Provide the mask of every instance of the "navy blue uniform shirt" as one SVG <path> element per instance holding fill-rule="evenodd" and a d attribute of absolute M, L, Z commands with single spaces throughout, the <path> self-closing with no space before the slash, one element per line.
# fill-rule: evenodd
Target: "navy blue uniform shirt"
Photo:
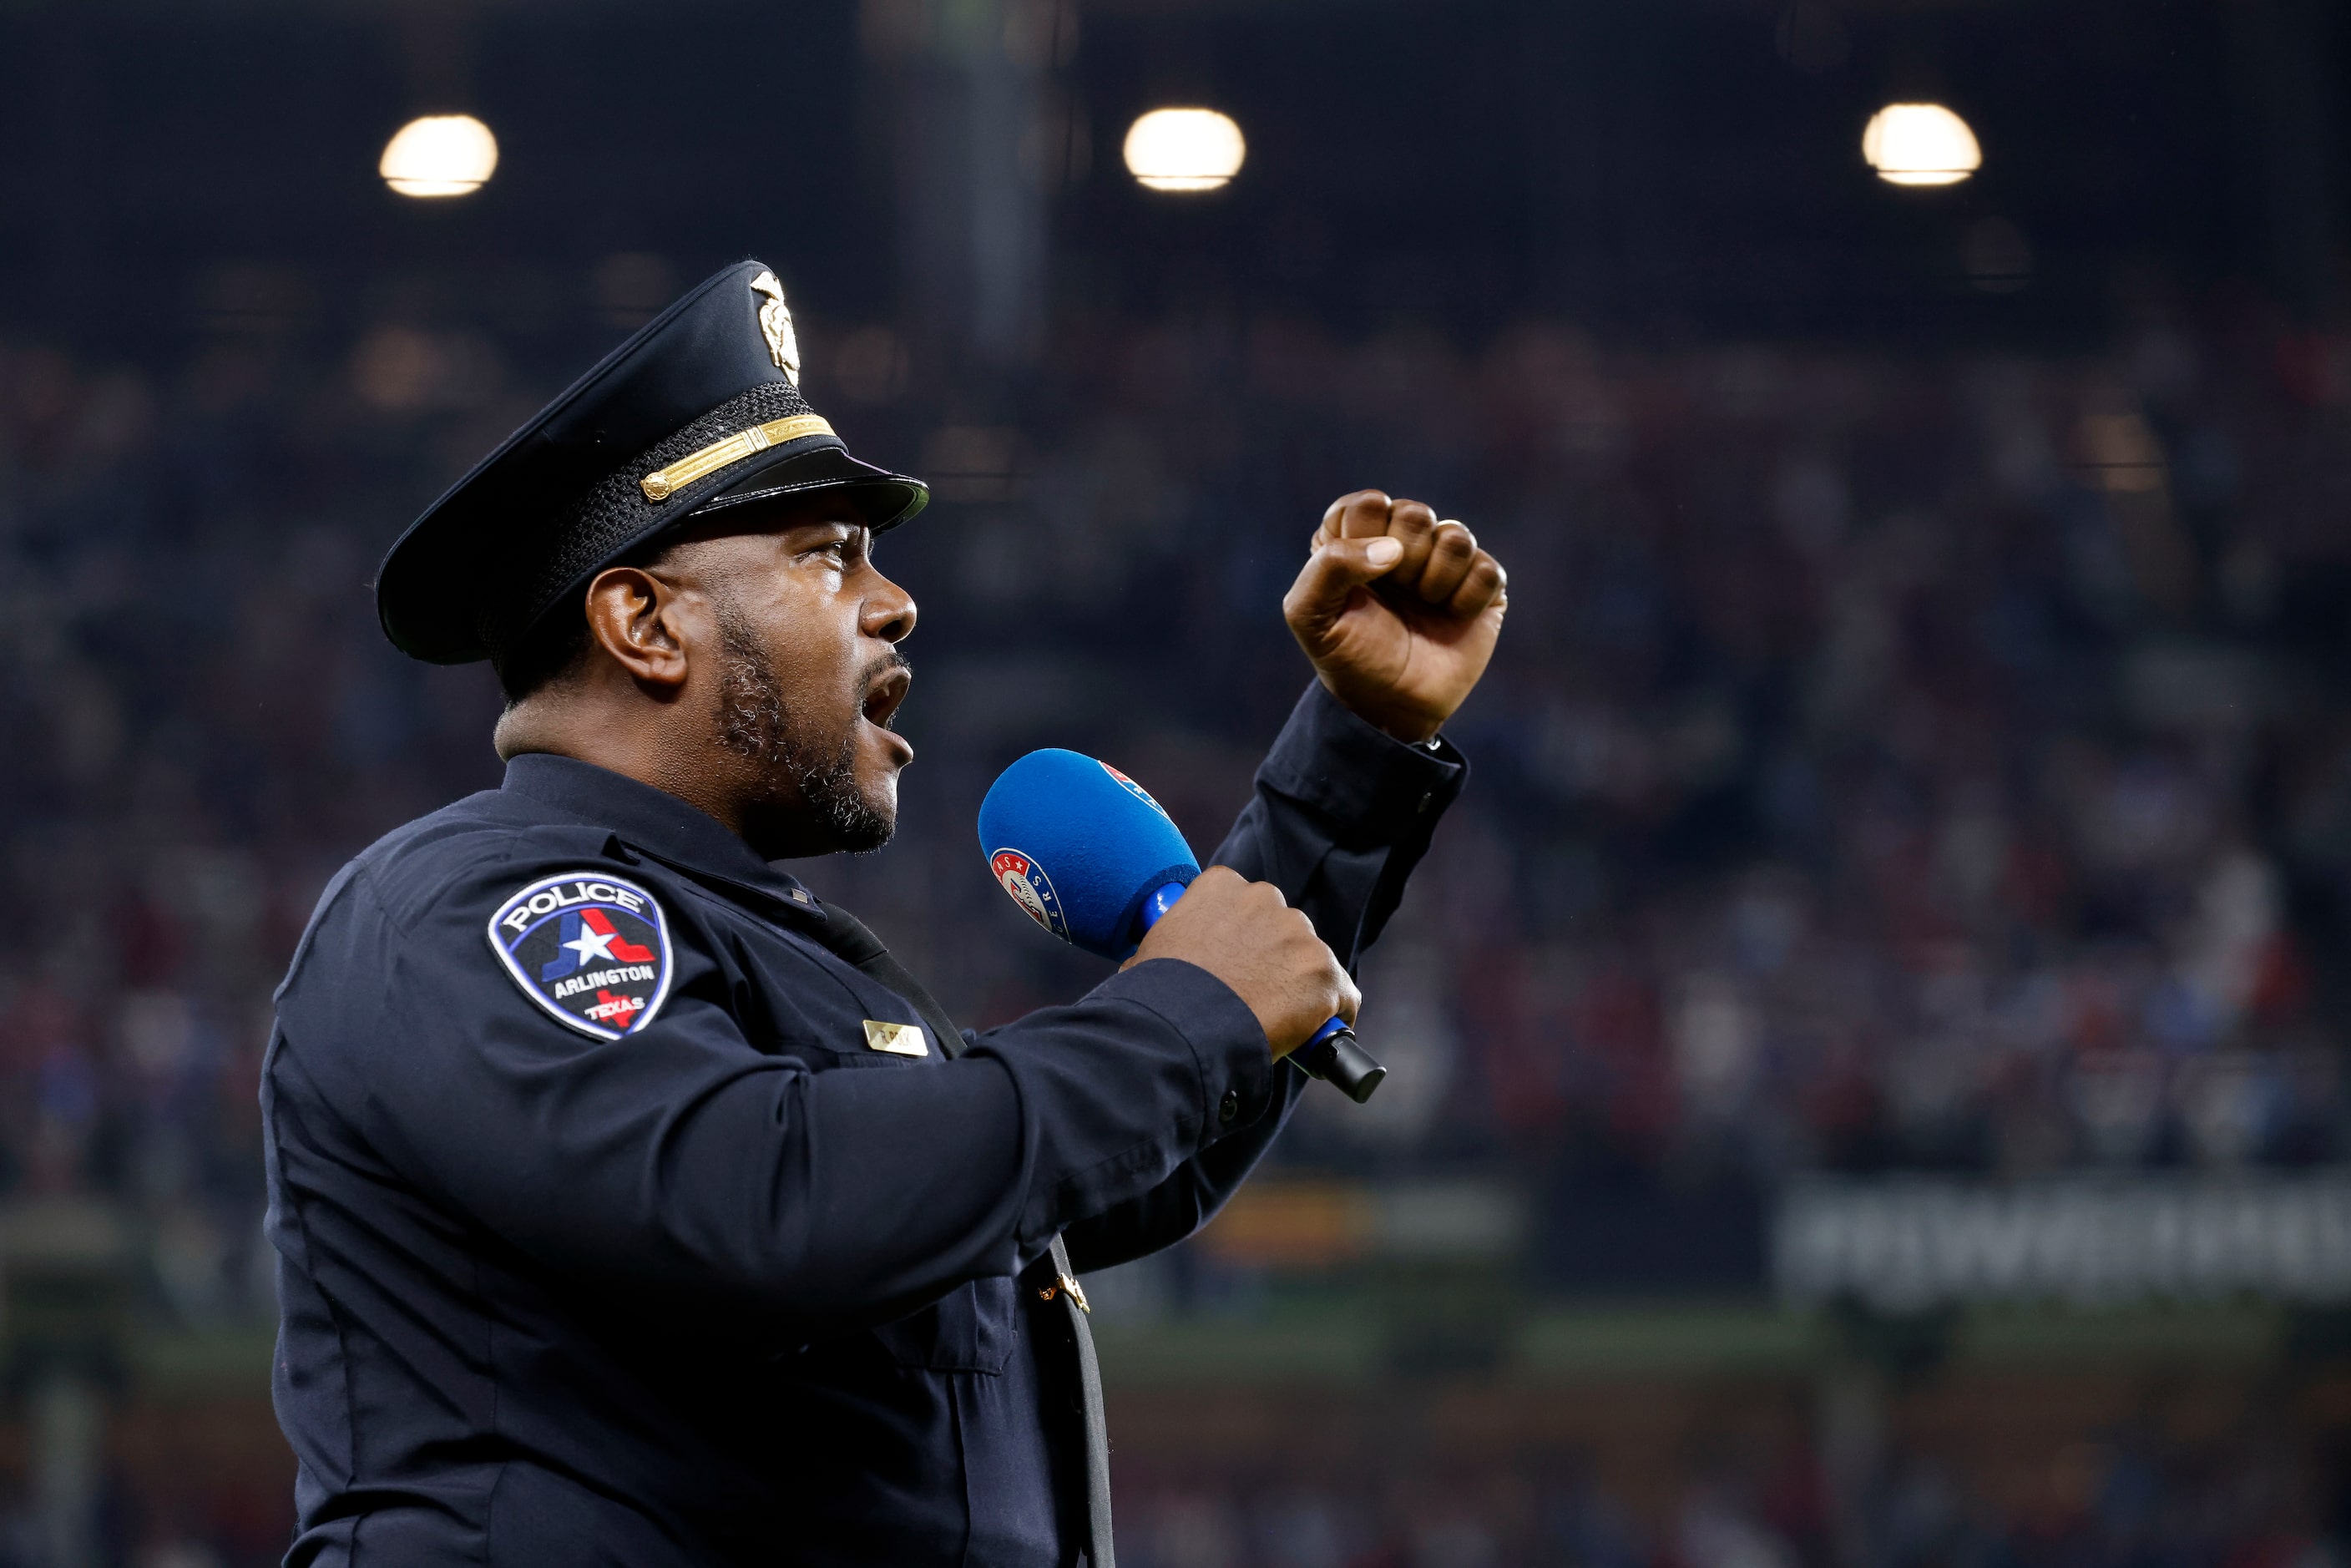
<path fill-rule="evenodd" d="M 406 826 L 362 852 L 327 888 L 281 988 L 261 1092 L 281 1312 L 274 1398 L 299 1462 L 295 1564 L 1071 1564 L 1086 1543 L 1068 1325 L 1019 1281 L 1061 1233 L 1081 1271 L 1149 1254 L 1196 1230 L 1251 1170 L 1307 1081 L 1273 1062 L 1254 1016 L 1221 981 L 1180 960 L 1138 964 L 1074 1002 L 915 1056 L 917 1009 L 826 946 L 823 906 L 715 821 L 652 787 L 560 757 L 518 757 L 502 785 Z M 1376 934 L 1467 770 L 1456 753 L 1395 743 L 1314 687 L 1296 708 L 1217 862 L 1279 886 L 1350 964 Z"/>

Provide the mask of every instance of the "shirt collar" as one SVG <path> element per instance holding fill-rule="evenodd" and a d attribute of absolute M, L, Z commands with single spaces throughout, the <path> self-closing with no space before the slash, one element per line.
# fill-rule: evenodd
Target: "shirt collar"
<path fill-rule="evenodd" d="M 560 755 L 525 752 L 507 760 L 502 789 L 613 831 L 625 844 L 700 880 L 718 882 L 778 904 L 793 915 L 823 921 L 822 904 L 797 879 L 760 860 L 748 842 L 711 816 L 666 791 L 611 770 Z"/>

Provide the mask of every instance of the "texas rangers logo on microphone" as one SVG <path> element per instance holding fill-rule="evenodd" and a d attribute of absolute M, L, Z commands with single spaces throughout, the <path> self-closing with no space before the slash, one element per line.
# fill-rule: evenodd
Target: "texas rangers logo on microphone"
<path fill-rule="evenodd" d="M 1009 848 L 994 851 L 990 857 L 991 869 L 1005 890 L 1023 910 L 1052 934 L 1065 941 L 1071 938 L 1061 903 L 1044 870 L 1022 852 Z"/>
<path fill-rule="evenodd" d="M 617 1040 L 648 1026 L 665 999 L 672 971 L 664 914 L 651 894 L 630 882 L 599 872 L 581 871 L 539 879 L 508 896 L 490 920 L 487 935 L 499 961 L 527 997 L 559 1021 L 597 1040 Z"/>
<path fill-rule="evenodd" d="M 1165 809 L 1136 781 L 1108 763 L 1098 761 L 1098 766 L 1123 789 L 1149 806 L 1163 817 L 1167 816 Z"/>

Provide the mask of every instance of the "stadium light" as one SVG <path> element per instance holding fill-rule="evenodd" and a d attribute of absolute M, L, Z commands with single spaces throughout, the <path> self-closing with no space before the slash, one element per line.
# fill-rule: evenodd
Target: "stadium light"
<path fill-rule="evenodd" d="M 1175 192 L 1209 191 L 1226 185 L 1241 168 L 1247 148 L 1239 127 L 1229 116 L 1206 108 L 1167 108 L 1146 112 L 1133 123 L 1123 143 L 1123 158 L 1132 175 L 1148 189 Z"/>
<path fill-rule="evenodd" d="M 458 196 L 475 192 L 490 178 L 497 163 L 497 144 L 488 126 L 470 115 L 419 117 L 401 128 L 384 147 L 378 172 L 393 192 L 411 197 L 430 198 Z"/>
<path fill-rule="evenodd" d="M 1863 140 L 1863 154 L 1883 181 L 1900 185 L 1938 186 L 1963 182 L 1980 168 L 1982 157 L 1976 138 L 1963 119 L 1941 104 L 1897 103 L 1884 107 L 1867 122 Z"/>

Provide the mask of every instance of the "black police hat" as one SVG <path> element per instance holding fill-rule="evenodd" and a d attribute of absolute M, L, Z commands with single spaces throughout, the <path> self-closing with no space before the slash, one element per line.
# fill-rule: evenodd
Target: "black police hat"
<path fill-rule="evenodd" d="M 391 642 L 414 658 L 450 664 L 504 655 L 559 601 L 580 595 L 594 574 L 684 517 L 775 497 L 826 490 L 849 490 L 876 532 L 911 518 L 929 499 L 922 482 L 859 462 L 799 392 L 799 349 L 780 284 L 763 264 L 747 259 L 707 279 L 599 362 L 434 503 L 391 547 L 375 585 L 381 622 Z"/>

